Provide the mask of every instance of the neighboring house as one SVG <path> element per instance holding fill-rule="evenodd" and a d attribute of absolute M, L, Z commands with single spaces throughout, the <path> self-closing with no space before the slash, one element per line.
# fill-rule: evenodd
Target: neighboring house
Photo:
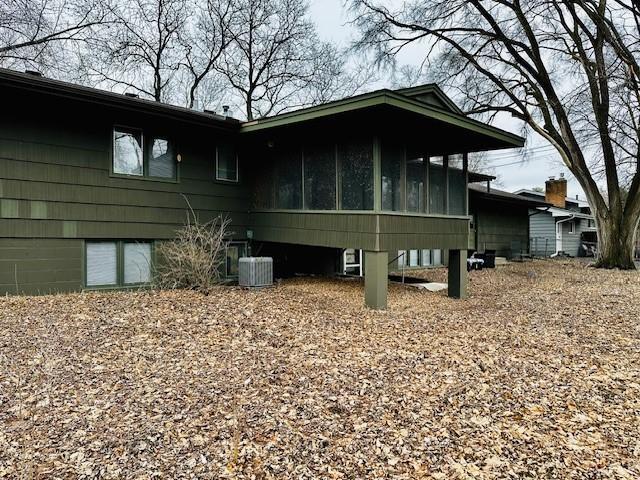
<path fill-rule="evenodd" d="M 584 256 L 585 252 L 583 245 L 588 245 L 596 241 L 596 229 L 594 217 L 591 215 L 588 203 L 584 201 L 567 197 L 567 181 L 562 175 L 558 179 L 551 177 L 545 184 L 545 192 L 539 192 L 531 190 L 520 190 L 513 193 L 526 198 L 544 200 L 552 206 L 546 207 L 538 207 L 530 211 L 529 221 L 531 253 L 538 256 L 549 256 L 563 254 L 574 256 Z"/>
<path fill-rule="evenodd" d="M 484 253 L 488 250 L 493 250 L 497 256 L 511 258 L 530 251 L 529 238 L 529 216 L 532 209 L 550 207 L 543 199 L 528 198 L 491 187 L 489 181 L 484 184 L 469 184 L 469 212 L 472 218 L 469 249 Z"/>
<path fill-rule="evenodd" d="M 449 295 L 462 298 L 466 295 L 466 255 L 469 237 L 467 182 L 481 180 L 467 171 L 467 152 L 522 147 L 523 138 L 465 117 L 435 85 L 400 91 L 382 90 L 314 107 L 244 123 L 212 113 L 196 111 L 7 70 L 0 70 L 0 86 L 3 96 L 3 114 L 0 120 L 0 293 L 41 293 L 138 286 L 150 282 L 155 242 L 170 239 L 186 219 L 185 196 L 200 219 L 207 220 L 219 214 L 230 215 L 234 235 L 227 254 L 227 275 L 237 275 L 237 259 L 248 253 L 273 256 L 277 268 L 293 271 L 338 271 L 344 249 L 363 251 L 366 304 L 376 308 L 386 307 L 388 265 L 398 250 L 449 250 Z"/>

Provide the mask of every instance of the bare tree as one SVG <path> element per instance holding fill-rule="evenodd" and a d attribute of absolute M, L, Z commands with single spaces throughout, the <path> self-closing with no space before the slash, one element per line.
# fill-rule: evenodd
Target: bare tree
<path fill-rule="evenodd" d="M 179 40 L 187 18 L 186 0 L 121 0 L 113 10 L 115 22 L 93 46 L 83 52 L 82 59 L 85 81 L 91 84 L 113 88 L 117 86 L 132 90 L 158 101 L 168 100 L 173 94 L 170 89 L 184 57 L 183 46 Z"/>
<path fill-rule="evenodd" d="M 186 28 L 181 38 L 185 54 L 183 64 L 186 77 L 184 82 L 187 90 L 187 106 L 193 109 L 199 96 L 203 97 L 202 86 L 206 89 L 205 102 L 211 101 L 212 94 L 220 94 L 224 91 L 223 78 L 215 78 L 214 82 L 207 82 L 216 72 L 215 68 L 232 39 L 230 25 L 237 10 L 234 0 L 207 0 L 203 2 L 194 2 L 192 6 L 193 16 L 195 21 L 191 28 Z"/>
<path fill-rule="evenodd" d="M 632 269 L 634 240 L 640 217 L 640 176 L 638 169 L 640 149 L 640 7 L 637 1 L 615 0 L 413 0 L 396 11 L 377 0 L 351 0 L 362 35 L 357 47 L 374 49 L 382 60 L 393 60 L 400 51 L 410 44 L 423 46 L 425 54 L 425 67 L 436 73 L 432 76 L 463 94 L 467 112 L 490 117 L 505 112 L 522 121 L 552 144 L 584 190 L 596 219 L 599 242 L 598 266 Z M 629 194 L 624 198 L 625 187 Z"/>
<path fill-rule="evenodd" d="M 344 71 L 344 60 L 340 52 L 330 44 L 319 39 L 314 26 L 307 18 L 307 0 L 235 0 L 236 11 L 229 25 L 232 40 L 216 67 L 217 71 L 224 75 L 230 85 L 242 99 L 247 120 L 280 112 L 285 109 L 315 103 L 334 96 L 341 85 L 335 83 Z"/>
<path fill-rule="evenodd" d="M 89 40 L 97 27 L 107 24 L 111 21 L 110 15 L 111 9 L 108 1 L 94 0 L 3 0 L 0 4 L 0 65 L 7 67 L 20 68 L 27 66 L 40 66 L 45 68 L 53 65 L 58 50 L 72 43 L 81 43 Z"/>

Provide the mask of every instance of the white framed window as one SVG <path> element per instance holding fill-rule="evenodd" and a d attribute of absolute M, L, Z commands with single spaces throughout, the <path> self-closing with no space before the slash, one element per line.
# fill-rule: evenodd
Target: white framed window
<path fill-rule="evenodd" d="M 575 232 L 575 221 L 571 221 L 569 222 L 568 223 L 568 233 L 570 234 L 574 234 Z"/>
<path fill-rule="evenodd" d="M 232 145 L 225 144 L 216 146 L 216 179 L 219 180 L 231 182 L 238 182 L 239 178 L 238 171 L 238 157 L 234 147 Z"/>
<path fill-rule="evenodd" d="M 398 267 L 401 267 L 406 266 L 407 262 L 407 251 L 405 250 L 399 250 L 398 253 L 397 263 Z"/>

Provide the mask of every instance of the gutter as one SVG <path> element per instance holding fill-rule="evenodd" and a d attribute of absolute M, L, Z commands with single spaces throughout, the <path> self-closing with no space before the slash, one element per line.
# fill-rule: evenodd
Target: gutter
<path fill-rule="evenodd" d="M 556 228 L 556 234 L 557 236 L 558 226 L 559 224 L 567 222 L 575 219 L 575 215 L 571 215 L 570 217 L 556 222 L 555 224 Z M 556 248 L 556 252 L 551 256 L 553 257 L 558 256 L 559 252 Z"/>

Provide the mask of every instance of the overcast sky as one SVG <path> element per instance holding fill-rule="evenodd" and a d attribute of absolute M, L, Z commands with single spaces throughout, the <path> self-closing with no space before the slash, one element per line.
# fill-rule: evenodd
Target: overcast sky
<path fill-rule="evenodd" d="M 490 164 L 496 167 L 495 172 L 499 177 L 498 182 L 501 189 L 512 191 L 524 188 L 543 187 L 545 180 L 552 176 L 558 177 L 562 173 L 568 180 L 568 192 L 571 197 L 578 195 L 584 200 L 584 195 L 580 187 L 549 144 L 540 139 L 530 138 L 528 142 L 529 153 L 527 162 L 521 162 L 523 156 L 516 150 L 504 150 L 490 155 Z M 349 13 L 344 7 L 344 0 L 311 0 L 310 14 L 317 26 L 322 38 L 343 46 L 348 46 L 357 33 L 353 26 L 349 25 Z M 417 64 L 422 60 L 419 49 L 414 49 L 401 57 L 401 62 L 411 64 Z M 509 118 L 495 125 L 517 134 L 521 133 L 519 124 Z M 380 87 L 389 86 L 382 83 Z"/>

